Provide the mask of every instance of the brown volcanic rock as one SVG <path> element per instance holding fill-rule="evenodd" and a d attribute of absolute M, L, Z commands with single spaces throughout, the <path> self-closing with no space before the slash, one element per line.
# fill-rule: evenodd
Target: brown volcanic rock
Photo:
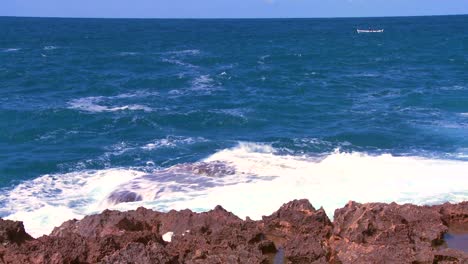
<path fill-rule="evenodd" d="M 458 204 L 452 204 L 448 203 L 435 207 L 440 208 L 440 212 L 442 216 L 443 221 L 450 227 L 450 229 L 456 232 L 468 232 L 468 202 L 463 202 Z"/>
<path fill-rule="evenodd" d="M 103 258 L 102 263 L 117 264 L 137 263 L 142 264 L 165 263 L 176 263 L 176 261 L 173 257 L 169 256 L 162 244 L 152 242 L 146 245 L 142 243 L 129 243 L 126 247 L 115 252 L 110 255 Z"/>
<path fill-rule="evenodd" d="M 240 223 L 238 224 L 231 224 L 218 229 L 213 230 L 207 227 L 196 228 L 182 235 L 174 235 L 171 242 L 166 247 L 170 255 L 178 255 L 178 261 L 181 263 L 267 263 L 268 258 L 267 254 L 276 251 L 273 243 L 263 238 L 258 239 L 255 231 L 257 231 L 254 225 Z"/>
<path fill-rule="evenodd" d="M 185 219 L 174 217 L 178 212 L 172 211 L 167 214 L 168 219 L 165 221 L 165 229 L 169 231 L 175 231 L 171 241 L 166 247 L 168 252 L 172 255 L 178 255 L 178 261 L 181 263 L 266 263 L 267 257 L 263 255 L 269 253 L 264 243 L 274 244 L 264 239 L 257 227 L 256 222 L 243 221 L 231 213 L 226 211 L 222 207 L 218 206 L 213 210 L 206 213 L 195 214 L 191 212 Z M 276 251 L 273 244 L 274 251 Z"/>
<path fill-rule="evenodd" d="M 126 232 L 149 231 L 158 232 L 159 221 L 158 221 L 156 216 L 160 214 L 160 213 L 142 208 L 135 211 L 131 211 L 125 212 L 106 210 L 100 214 L 88 216 L 79 221 L 77 220 L 71 220 L 64 223 L 61 226 L 57 227 L 52 231 L 51 236 L 55 236 L 59 237 L 68 236 L 71 232 L 87 238 L 95 238 L 104 237 L 110 235 L 120 235 Z"/>
<path fill-rule="evenodd" d="M 350 202 L 344 208 L 335 210 L 333 237 L 329 240 L 332 251 L 331 261 L 341 263 L 432 263 L 441 260 L 455 260 L 460 262 L 465 260 L 464 253 L 455 258 L 453 252 L 440 250 L 439 246 L 443 243 L 443 236 L 449 228 L 444 223 L 438 207 L 418 206 L 406 204 L 404 205 L 375 203 L 365 204 Z"/>
<path fill-rule="evenodd" d="M 0 220 L 0 263 L 206 263 L 273 263 L 274 258 L 281 263 L 468 263 L 468 254 L 441 246 L 444 233 L 455 226 L 460 230 L 467 230 L 468 203 L 439 205 L 430 207 L 426 206 L 404 205 L 375 203 L 363 204 L 351 202 L 343 208 L 336 210 L 334 223 L 330 222 L 323 209 L 316 210 L 307 200 L 295 200 L 282 206 L 279 210 L 259 221 L 242 220 L 219 206 L 213 210 L 205 213 L 196 213 L 186 210 L 163 213 L 141 208 L 134 211 L 122 212 L 107 210 L 100 214 L 85 217 L 81 220 L 71 220 L 54 229 L 51 235 L 33 239 L 25 232 L 21 222 Z M 162 236 L 168 232 L 174 232 L 170 243 L 162 240 Z"/>
<path fill-rule="evenodd" d="M 9 220 L 6 220 L 0 219 L 0 244 L 5 245 L 12 244 L 10 243 L 20 244 L 24 243 L 26 241 L 34 239 L 30 236 L 30 235 L 26 233 L 23 223 Z"/>
<path fill-rule="evenodd" d="M 29 241 L 19 246 L 7 247 L 2 253 L 2 260 L 6 263 L 65 263 L 82 263 L 86 261 L 87 251 L 87 242 L 81 237 L 76 235 L 72 235 L 66 238 L 54 238 L 46 236 L 41 237 L 35 240 Z"/>
<path fill-rule="evenodd" d="M 108 235 L 118 235 L 126 232 L 147 231 L 161 235 L 167 232 L 173 232 L 176 234 L 181 234 L 193 228 L 208 226 L 212 229 L 218 229 L 229 223 L 240 223 L 243 221 L 233 214 L 227 211 L 218 205 L 215 209 L 204 213 L 195 213 L 189 210 L 184 210 L 178 211 L 172 210 L 167 213 L 161 213 L 140 207 L 137 210 L 124 212 L 107 210 L 103 211 L 101 214 L 88 216 L 79 221 L 75 220 L 71 220 L 64 223 L 52 231 L 51 236 L 65 236 L 72 232 L 88 238 L 104 237 Z"/>
<path fill-rule="evenodd" d="M 195 213 L 189 210 L 176 211 L 172 210 L 165 214 L 160 215 L 159 218 L 161 225 L 161 234 L 168 232 L 174 232 L 174 234 L 182 234 L 189 230 L 201 228 L 209 228 L 212 230 L 218 230 L 230 224 L 238 224 L 243 222 L 240 218 L 229 212 L 220 206 L 216 206 L 214 210 L 202 213 Z"/>
<path fill-rule="evenodd" d="M 295 200 L 284 205 L 277 211 L 271 215 L 263 218 L 263 224 L 266 237 L 276 242 L 278 248 L 284 249 L 285 259 L 293 263 L 325 263 L 329 252 L 328 243 L 328 239 L 331 235 L 332 231 L 332 224 L 323 209 L 316 210 L 308 200 Z"/>

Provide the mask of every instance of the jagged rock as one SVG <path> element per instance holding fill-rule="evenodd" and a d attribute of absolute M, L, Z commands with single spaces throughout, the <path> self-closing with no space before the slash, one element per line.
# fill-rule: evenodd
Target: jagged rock
<path fill-rule="evenodd" d="M 447 203 L 440 206 L 436 206 L 436 208 L 440 208 L 440 213 L 442 214 L 442 218 L 445 224 L 455 231 L 459 232 L 463 232 L 467 233 L 468 229 L 468 202 L 463 202 L 458 204 L 451 204 Z"/>
<path fill-rule="evenodd" d="M 323 209 L 316 210 L 308 200 L 295 200 L 284 205 L 277 211 L 269 216 L 263 217 L 264 231 L 267 234 L 266 237 L 273 240 L 278 247 L 284 249 L 285 259 L 293 263 L 321 263 L 326 262 L 326 258 L 329 250 L 327 241 L 331 234 L 332 230 L 332 224 Z"/>
<path fill-rule="evenodd" d="M 117 251 L 113 253 L 109 256 L 104 257 L 102 261 L 103 264 L 123 264 L 134 263 L 143 264 L 166 263 L 175 263 L 176 260 L 169 256 L 164 248 L 164 246 L 158 243 L 153 243 L 153 242 L 146 245 L 142 243 L 130 243 L 124 248 Z"/>
<path fill-rule="evenodd" d="M 335 210 L 333 235 L 330 240 L 331 254 L 331 260 L 343 263 L 354 263 L 358 262 L 373 263 L 433 263 L 440 254 L 438 247 L 443 244 L 443 235 L 449 229 L 442 220 L 442 215 L 437 207 L 419 206 L 406 204 L 404 205 L 375 203 L 365 204 L 350 202 L 344 208 Z"/>
<path fill-rule="evenodd" d="M 330 221 L 322 208 L 317 210 L 306 200 L 295 200 L 284 205 L 277 211 L 259 221 L 243 220 L 219 206 L 209 212 L 197 213 L 187 210 L 162 213 L 142 208 L 132 211 L 124 212 L 105 210 L 101 214 L 88 216 L 80 220 L 71 220 L 54 229 L 51 235 L 33 239 L 25 232 L 21 222 L 0 220 L 0 263 L 344 263 L 468 263 L 468 256 L 465 252 L 444 246 L 444 235 L 449 229 L 468 230 L 468 203 L 422 206 L 375 203 L 365 204 L 350 202 L 343 208 L 336 210 L 334 223 Z M 162 240 L 163 234 L 171 234 L 170 242 Z"/>
<path fill-rule="evenodd" d="M 10 243 L 20 244 L 24 243 L 26 241 L 34 239 L 30 236 L 30 235 L 25 232 L 24 226 L 22 222 L 18 222 L 7 220 L 0 219 L 0 244 L 5 245 L 12 244 Z"/>

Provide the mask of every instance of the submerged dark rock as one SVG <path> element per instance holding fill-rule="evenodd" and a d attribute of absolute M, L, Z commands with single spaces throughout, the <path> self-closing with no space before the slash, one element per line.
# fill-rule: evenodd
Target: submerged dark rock
<path fill-rule="evenodd" d="M 323 209 L 316 209 L 306 200 L 296 200 L 283 205 L 278 211 L 258 221 L 243 220 L 219 206 L 209 212 L 197 213 L 186 210 L 163 213 L 141 208 L 133 211 L 123 212 L 106 210 L 100 214 L 88 216 L 81 220 L 71 220 L 54 229 L 51 235 L 33 239 L 25 232 L 21 222 L 0 220 L 0 263 L 272 263 L 468 263 L 468 253 L 454 248 L 447 248 L 446 233 L 455 228 L 459 231 L 468 229 L 467 212 L 468 203 L 427 206 L 404 205 L 376 203 L 362 204 L 351 202 L 335 212 L 334 222 L 330 221 Z"/>
<path fill-rule="evenodd" d="M 132 202 L 141 201 L 142 199 L 142 197 L 136 193 L 135 192 L 127 191 L 114 191 L 109 195 L 107 199 L 110 203 L 115 204 Z"/>
<path fill-rule="evenodd" d="M 201 162 L 177 164 L 171 167 L 137 177 L 119 186 L 107 197 L 107 201 L 111 204 L 116 204 L 134 202 L 144 200 L 140 193 L 145 193 L 146 196 L 150 195 L 152 200 L 156 200 L 163 196 L 164 192 L 182 192 L 184 189 L 201 190 L 224 184 L 216 181 L 217 178 L 227 177 L 236 173 L 235 168 L 223 162 L 216 161 L 210 162 Z M 165 182 L 164 186 L 160 185 Z"/>
<path fill-rule="evenodd" d="M 192 173 L 196 175 L 202 175 L 210 177 L 218 177 L 228 175 L 232 175 L 236 172 L 234 167 L 220 161 L 213 161 L 211 162 L 204 162 L 188 163 L 176 165 L 170 169 L 170 170 L 188 173 Z"/>

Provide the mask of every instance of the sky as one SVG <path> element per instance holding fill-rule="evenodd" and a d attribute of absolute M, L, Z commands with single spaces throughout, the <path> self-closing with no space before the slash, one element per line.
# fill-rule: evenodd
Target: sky
<path fill-rule="evenodd" d="M 468 0 L 1 0 L 0 11 L 0 16 L 64 17 L 91 17 L 114 18 L 250 18 L 323 17 L 357 17 L 380 16 L 407 16 L 430 15 L 468 14 Z"/>

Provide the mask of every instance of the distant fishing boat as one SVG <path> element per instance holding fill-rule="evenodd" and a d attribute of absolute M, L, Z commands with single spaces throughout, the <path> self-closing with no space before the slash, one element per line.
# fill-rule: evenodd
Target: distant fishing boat
<path fill-rule="evenodd" d="M 383 33 L 384 31 L 384 29 L 366 29 L 368 30 L 362 29 L 357 29 L 357 33 Z"/>

